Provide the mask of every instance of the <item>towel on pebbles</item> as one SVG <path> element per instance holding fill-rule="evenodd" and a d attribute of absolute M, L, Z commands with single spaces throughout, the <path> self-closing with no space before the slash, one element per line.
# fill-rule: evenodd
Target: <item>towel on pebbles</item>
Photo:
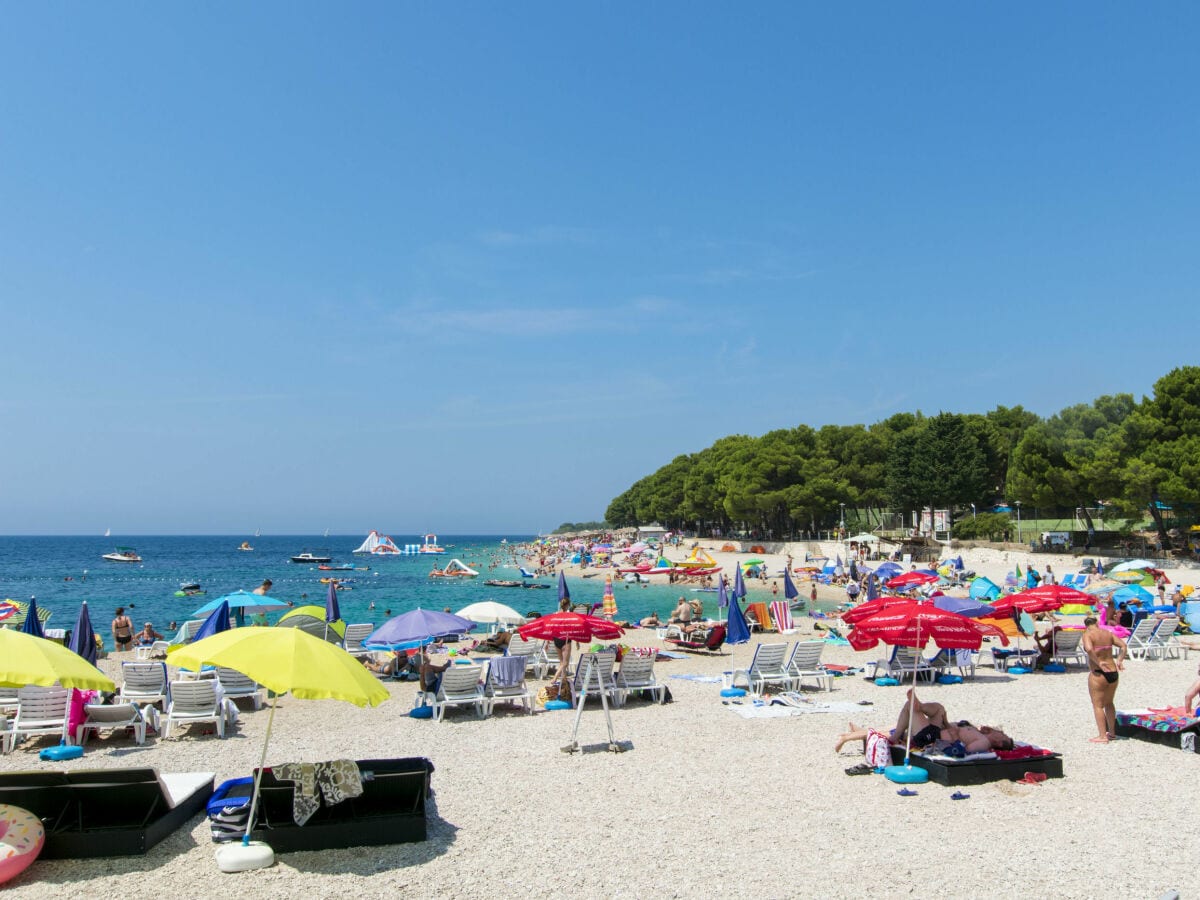
<path fill-rule="evenodd" d="M 669 678 L 706 683 L 721 683 L 723 679 L 719 676 L 714 676 L 695 674 L 670 674 Z"/>
<path fill-rule="evenodd" d="M 862 707 L 855 703 L 835 702 L 798 701 L 795 705 L 789 704 L 754 705 L 750 704 L 729 704 L 727 708 L 744 718 L 766 718 L 787 717 L 818 713 L 853 713 L 862 711 Z"/>

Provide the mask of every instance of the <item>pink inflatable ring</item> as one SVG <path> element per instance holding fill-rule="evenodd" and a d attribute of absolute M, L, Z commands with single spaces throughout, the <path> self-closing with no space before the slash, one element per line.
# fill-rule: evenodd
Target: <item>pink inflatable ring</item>
<path fill-rule="evenodd" d="M 32 813 L 22 808 L 10 805 L 0 804 L 0 884 L 7 882 L 23 872 L 38 856 L 43 846 L 45 838 L 44 828 L 40 820 Z"/>

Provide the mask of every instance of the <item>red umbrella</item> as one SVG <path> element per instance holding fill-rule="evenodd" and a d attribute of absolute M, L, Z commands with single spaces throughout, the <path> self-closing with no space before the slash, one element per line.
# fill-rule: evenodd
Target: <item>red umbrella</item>
<path fill-rule="evenodd" d="M 866 601 L 845 612 L 841 616 L 842 620 L 848 624 L 854 624 L 865 618 L 872 616 L 890 607 L 903 603 L 911 602 L 908 598 L 893 596 L 883 596 L 875 599 Z"/>
<path fill-rule="evenodd" d="M 847 638 L 856 651 L 869 649 L 881 640 L 886 644 L 921 648 L 932 638 L 938 647 L 949 649 L 979 649 L 985 636 L 999 637 L 1004 645 L 1009 644 L 1006 635 L 995 626 L 938 608 L 931 603 L 907 600 L 889 606 L 876 614 L 859 620 Z"/>
<path fill-rule="evenodd" d="M 563 639 L 578 642 L 586 642 L 594 640 L 612 640 L 623 634 L 623 629 L 613 623 L 600 618 L 572 612 L 560 612 L 541 617 L 516 629 L 524 639 Z"/>
<path fill-rule="evenodd" d="M 981 618 L 1010 618 L 1016 610 L 1033 615 L 1056 610 L 1067 603 L 1082 603 L 1090 606 L 1095 602 L 1095 598 L 1077 591 L 1073 592 L 1080 595 L 1083 599 L 1060 599 L 1048 594 L 1037 594 L 1040 588 L 1006 596 L 993 603 L 993 611 Z"/>
<path fill-rule="evenodd" d="M 892 578 L 885 583 L 888 588 L 906 590 L 914 587 L 931 583 L 938 581 L 938 575 L 911 571 Z"/>
<path fill-rule="evenodd" d="M 1094 605 L 1096 599 L 1091 595 L 1072 587 L 1060 584 L 1048 585 L 1044 584 L 1012 596 L 1017 597 L 1049 599 L 1060 600 L 1062 605 L 1071 604 Z"/>

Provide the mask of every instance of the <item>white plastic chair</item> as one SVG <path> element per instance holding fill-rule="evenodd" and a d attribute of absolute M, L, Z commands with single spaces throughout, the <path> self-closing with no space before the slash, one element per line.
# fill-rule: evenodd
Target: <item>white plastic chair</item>
<path fill-rule="evenodd" d="M 109 705 L 97 704 L 85 704 L 86 720 L 76 727 L 76 743 L 82 746 L 86 741 L 89 731 L 114 731 L 132 728 L 134 732 L 134 740 L 137 745 L 144 745 L 146 730 L 146 721 L 136 705 L 131 703 Z"/>
<path fill-rule="evenodd" d="M 165 707 L 170 698 L 166 665 L 161 662 L 124 662 L 122 666 L 122 683 L 118 691 L 119 700 L 123 702 L 133 702 L 144 705 L 149 704 L 161 704 Z"/>
<path fill-rule="evenodd" d="M 483 686 L 487 714 L 492 714 L 497 703 L 518 703 L 532 714 L 534 710 L 532 694 L 525 680 L 525 672 L 528 666 L 528 657 L 519 656 L 513 657 L 503 657 L 499 659 L 509 659 L 518 661 L 507 664 L 520 668 L 520 677 L 518 682 L 510 678 L 501 683 L 497 673 L 502 666 L 497 666 L 498 660 L 489 661 L 487 674 Z"/>
<path fill-rule="evenodd" d="M 225 699 L 232 701 L 240 699 L 248 699 L 252 702 L 254 710 L 260 710 L 265 698 L 265 689 L 252 679 L 242 673 L 232 669 L 223 667 L 217 667 L 216 672 L 217 679 L 221 686 Z"/>
<path fill-rule="evenodd" d="M 800 641 L 795 644 L 787 663 L 787 670 L 791 675 L 797 688 L 802 688 L 805 678 L 814 680 L 817 687 L 831 691 L 833 676 L 821 667 L 820 660 L 825 645 L 825 641 Z"/>
<path fill-rule="evenodd" d="M 135 659 L 139 661 L 147 661 L 157 657 L 165 657 L 169 647 L 168 641 L 155 641 L 148 645 L 140 645 L 135 648 Z"/>
<path fill-rule="evenodd" d="M 657 654 L 643 655 L 631 653 L 626 653 L 621 662 L 620 668 L 615 679 L 617 706 L 623 706 L 631 693 L 635 692 L 646 691 L 661 704 L 665 701 L 666 686 L 657 681 L 653 669 Z"/>
<path fill-rule="evenodd" d="M 441 674 L 441 681 L 432 700 L 434 718 L 438 721 L 443 721 L 446 709 L 450 706 L 466 705 L 475 707 L 476 715 L 483 718 L 486 714 L 485 700 L 481 683 L 482 665 L 461 665 L 453 664 Z"/>
<path fill-rule="evenodd" d="M 598 692 L 603 691 L 614 705 L 618 705 L 618 692 L 614 672 L 616 655 L 615 651 L 602 651 L 593 653 L 580 654 L 571 684 L 572 696 L 577 706 L 580 696 L 584 690 L 585 679 L 587 679 L 587 696 L 599 696 Z M 589 658 L 592 662 L 590 667 L 591 677 L 587 676 Z"/>
<path fill-rule="evenodd" d="M 1175 631 L 1179 624 L 1178 616 L 1168 615 L 1160 619 L 1154 631 L 1149 649 L 1149 654 L 1157 658 L 1179 658 L 1182 647 L 1175 635 Z"/>
<path fill-rule="evenodd" d="M 363 641 L 376 629 L 372 623 L 353 623 L 346 625 L 343 641 L 343 648 L 348 653 L 356 657 L 369 655 L 373 652 L 363 646 Z"/>
<path fill-rule="evenodd" d="M 11 752 L 21 736 L 58 735 L 64 743 L 72 743 L 72 738 L 69 731 L 69 692 L 61 687 L 24 686 L 18 690 L 18 703 L 16 715 L 10 727 L 4 734 L 5 752 Z"/>
<path fill-rule="evenodd" d="M 749 666 L 745 669 L 734 670 L 731 677 L 731 686 L 735 686 L 743 680 L 751 694 L 758 697 L 769 684 L 780 684 L 785 690 L 792 689 L 796 679 L 788 672 L 785 660 L 788 647 L 787 643 L 762 643 L 757 646 Z"/>
<path fill-rule="evenodd" d="M 1081 645 L 1083 632 L 1079 630 L 1060 630 L 1052 634 L 1053 645 L 1052 662 L 1060 663 L 1065 666 L 1069 662 L 1076 662 L 1087 668 L 1089 663 L 1088 657 Z"/>
<path fill-rule="evenodd" d="M 169 739 L 173 723 L 184 725 L 207 722 L 214 723 L 219 737 L 224 739 L 226 717 L 223 705 L 218 698 L 216 681 L 212 679 L 202 679 L 187 681 L 175 681 L 170 684 L 170 698 L 163 730 L 163 737 Z"/>
<path fill-rule="evenodd" d="M 535 678 L 540 679 L 545 677 L 547 670 L 543 656 L 540 641 L 528 641 L 515 632 L 510 639 L 506 651 L 506 656 L 521 656 L 526 658 L 526 670 L 533 672 Z"/>
<path fill-rule="evenodd" d="M 1128 655 L 1134 658 L 1140 657 L 1145 659 L 1155 647 L 1154 636 L 1159 621 L 1152 617 L 1147 617 L 1138 621 L 1127 639 Z"/>

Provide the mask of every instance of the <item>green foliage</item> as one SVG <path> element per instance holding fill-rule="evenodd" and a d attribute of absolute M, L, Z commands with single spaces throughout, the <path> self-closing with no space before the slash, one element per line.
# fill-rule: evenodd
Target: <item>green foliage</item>
<path fill-rule="evenodd" d="M 610 527 L 604 522 L 585 522 L 573 523 L 567 522 L 562 524 L 551 533 L 553 534 L 559 534 L 579 532 L 595 532 L 607 530 Z"/>
<path fill-rule="evenodd" d="M 1009 514 L 988 512 L 964 517 L 952 525 L 952 534 L 955 539 L 997 541 L 1010 539 L 1015 533 L 1015 520 Z"/>

